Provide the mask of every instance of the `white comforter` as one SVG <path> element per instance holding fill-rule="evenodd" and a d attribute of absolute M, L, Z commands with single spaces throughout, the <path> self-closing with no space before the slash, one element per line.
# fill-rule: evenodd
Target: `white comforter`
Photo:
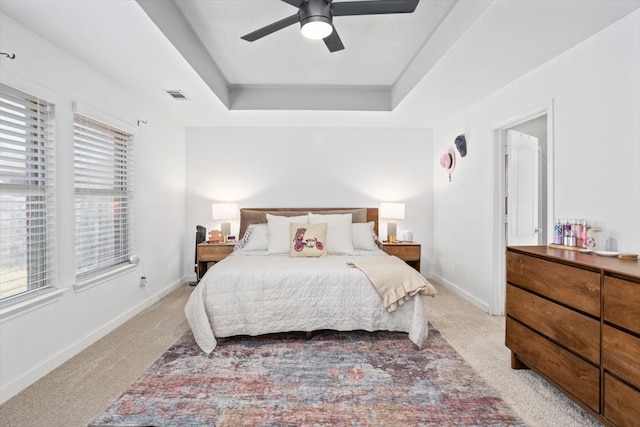
<path fill-rule="evenodd" d="M 185 313 L 197 343 L 205 353 L 211 353 L 217 345 L 216 338 L 237 335 L 258 335 L 270 333 L 294 331 L 311 331 L 323 329 L 342 330 L 383 330 L 407 332 L 411 341 L 420 348 L 428 333 L 424 296 L 418 295 L 391 313 L 387 312 L 382 299 L 366 276 L 359 269 L 347 267 L 347 263 L 355 257 L 389 256 L 381 251 L 358 251 L 352 256 L 329 255 L 323 258 L 290 258 L 288 254 L 268 255 L 264 253 L 237 251 L 209 269 L 192 294 L 185 308 Z"/>

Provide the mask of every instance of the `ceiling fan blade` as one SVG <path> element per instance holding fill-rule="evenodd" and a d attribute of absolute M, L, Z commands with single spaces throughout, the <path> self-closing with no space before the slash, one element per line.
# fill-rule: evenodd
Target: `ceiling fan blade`
<path fill-rule="evenodd" d="M 332 33 L 328 36 L 323 39 L 324 42 L 330 52 L 335 52 L 344 49 L 344 46 L 334 26 Z"/>
<path fill-rule="evenodd" d="M 358 1 L 332 2 L 332 8 L 333 16 L 367 15 L 376 14 L 411 13 L 415 10 L 420 0 L 371 0 L 369 1 Z"/>
<path fill-rule="evenodd" d="M 305 0 L 280 0 L 295 7 L 299 8 L 304 4 Z"/>
<path fill-rule="evenodd" d="M 291 25 L 299 22 L 299 16 L 297 12 L 296 14 L 292 15 L 281 20 L 266 26 L 257 30 L 246 35 L 241 37 L 243 39 L 252 42 L 270 34 Z"/>

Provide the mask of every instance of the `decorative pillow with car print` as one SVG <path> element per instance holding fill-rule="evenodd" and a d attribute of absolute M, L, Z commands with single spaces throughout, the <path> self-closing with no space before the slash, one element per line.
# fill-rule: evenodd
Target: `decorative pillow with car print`
<path fill-rule="evenodd" d="M 290 230 L 290 249 L 289 253 L 290 257 L 323 257 L 327 255 L 326 245 L 327 223 L 307 224 L 292 222 L 289 224 Z"/>

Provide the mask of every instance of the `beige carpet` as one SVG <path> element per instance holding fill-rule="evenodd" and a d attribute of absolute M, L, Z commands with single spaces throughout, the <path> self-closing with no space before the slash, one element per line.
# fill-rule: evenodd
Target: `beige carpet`
<path fill-rule="evenodd" d="M 125 391 L 129 385 L 189 329 L 183 310 L 192 288 L 184 285 L 144 311 L 40 380 L 0 406 L 0 426 L 27 427 L 32 426 L 63 427 L 86 426 L 99 415 Z"/>
<path fill-rule="evenodd" d="M 0 408 L 0 426 L 47 426 L 84 427 L 98 416 L 124 392 L 132 382 L 187 330 L 188 326 L 184 317 L 183 309 L 192 288 L 186 285 L 169 295 L 4 404 Z M 437 297 L 429 300 L 431 321 L 457 350 L 502 396 L 505 401 L 531 426 L 599 426 L 598 422 L 530 371 L 515 371 L 510 369 L 510 353 L 504 346 L 504 318 L 488 316 L 436 283 L 439 293 Z"/>
<path fill-rule="evenodd" d="M 505 346 L 505 318 L 500 316 L 491 316 L 484 313 L 477 308 L 441 286 L 435 284 L 439 292 L 435 299 L 429 301 L 430 320 L 434 325 L 466 361 L 488 382 L 528 425 L 543 427 L 578 427 L 601 426 L 602 424 L 530 370 L 514 370 L 510 368 L 510 352 Z"/>

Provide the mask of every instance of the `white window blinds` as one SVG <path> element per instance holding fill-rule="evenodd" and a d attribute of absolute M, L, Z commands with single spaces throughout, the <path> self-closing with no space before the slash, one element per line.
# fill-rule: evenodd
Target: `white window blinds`
<path fill-rule="evenodd" d="M 74 166 L 75 188 L 75 244 L 76 278 L 80 280 L 128 261 L 132 247 L 132 196 L 133 192 L 132 135 L 128 133 L 89 118 L 79 113 L 74 113 Z"/>
<path fill-rule="evenodd" d="M 55 286 L 55 187 L 54 104 L 22 92 L 4 84 L 0 84 L 0 298 L 3 302 L 18 296 L 25 296 Z"/>

